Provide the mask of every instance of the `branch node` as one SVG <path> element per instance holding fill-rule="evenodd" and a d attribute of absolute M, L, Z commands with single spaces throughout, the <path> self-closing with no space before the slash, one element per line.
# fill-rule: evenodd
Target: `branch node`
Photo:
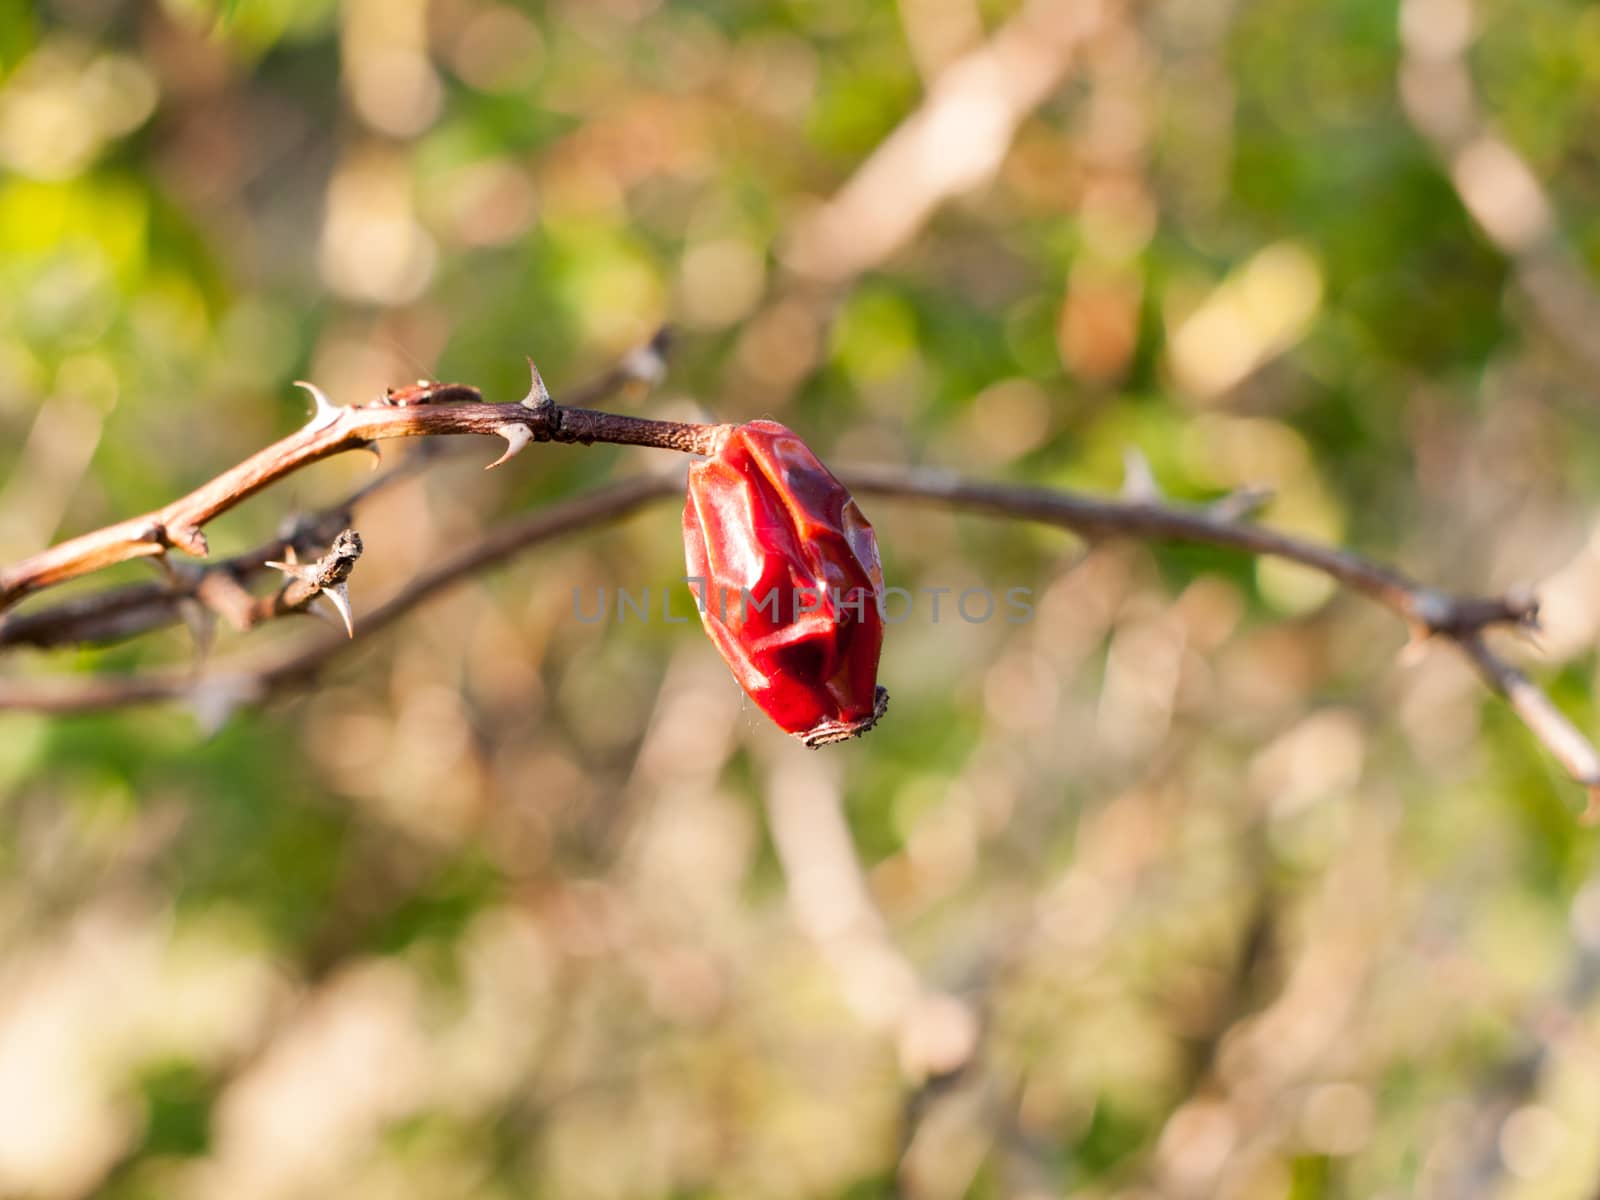
<path fill-rule="evenodd" d="M 491 470 L 503 464 L 524 450 L 535 439 L 532 431 L 526 424 L 507 422 L 496 427 L 494 432 L 506 440 L 507 447 L 500 457 L 486 466 L 484 470 Z"/>
<path fill-rule="evenodd" d="M 311 394 L 315 407 L 304 432 L 316 432 L 329 427 L 339 419 L 344 410 L 339 406 L 335 405 L 322 389 L 311 383 L 297 380 L 293 383 Z"/>
<path fill-rule="evenodd" d="M 359 534 L 353 529 L 346 529 L 335 538 L 329 552 L 312 563 L 301 563 L 292 544 L 286 547 L 284 561 L 269 561 L 263 564 L 286 574 L 290 581 L 279 594 L 277 602 L 287 609 L 305 608 L 317 595 L 325 596 L 338 614 L 348 636 L 353 637 L 353 621 L 348 592 L 347 581 L 363 549 Z"/>
<path fill-rule="evenodd" d="M 339 533 L 332 542 L 329 553 L 321 561 L 324 565 L 324 585 L 343 582 L 349 578 L 355 562 L 363 553 L 364 547 L 359 534 L 352 528 L 347 528 Z"/>

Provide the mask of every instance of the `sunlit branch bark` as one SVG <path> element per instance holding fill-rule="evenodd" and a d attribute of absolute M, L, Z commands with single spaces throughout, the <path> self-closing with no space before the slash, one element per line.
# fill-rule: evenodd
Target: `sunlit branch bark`
<path fill-rule="evenodd" d="M 131 559 L 166 554 L 172 547 L 203 558 L 209 549 L 201 527 L 259 491 L 314 462 L 344 452 L 367 449 L 384 439 L 475 433 L 505 439 L 508 448 L 496 465 L 535 442 L 632 444 L 702 454 L 714 453 L 723 427 L 649 419 L 554 404 L 535 373 L 535 386 L 524 401 L 504 404 L 470 403 L 333 407 L 318 393 L 318 409 L 306 427 L 266 448 L 165 507 L 76 537 L 0 571 L 0 612 L 34 591 Z"/>

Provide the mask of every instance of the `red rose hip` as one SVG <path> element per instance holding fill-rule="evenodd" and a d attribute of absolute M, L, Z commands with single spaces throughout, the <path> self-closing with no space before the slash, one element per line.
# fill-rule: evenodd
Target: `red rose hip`
<path fill-rule="evenodd" d="M 683 524 L 688 572 L 704 627 L 747 695 L 778 725 L 813 747 L 855 736 L 871 728 L 887 706 L 887 692 L 875 684 L 883 636 L 881 567 L 875 535 L 847 490 L 792 431 L 777 422 L 761 420 L 733 428 L 717 454 L 690 467 Z"/>

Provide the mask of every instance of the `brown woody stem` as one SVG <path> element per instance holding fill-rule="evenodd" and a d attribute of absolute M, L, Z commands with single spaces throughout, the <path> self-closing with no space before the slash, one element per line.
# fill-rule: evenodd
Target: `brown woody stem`
<path fill-rule="evenodd" d="M 525 432 L 524 440 L 590 445 L 597 442 L 645 446 L 699 454 L 715 453 L 725 426 L 655 420 L 558 405 L 464 403 L 407 407 L 346 407 L 327 423 L 316 422 L 277 442 L 163 508 L 73 538 L 0 571 L 0 613 L 37 590 L 126 560 L 165 554 L 172 546 L 202 558 L 208 550 L 203 525 L 267 486 L 316 461 L 388 439 L 474 433 L 508 439 Z"/>

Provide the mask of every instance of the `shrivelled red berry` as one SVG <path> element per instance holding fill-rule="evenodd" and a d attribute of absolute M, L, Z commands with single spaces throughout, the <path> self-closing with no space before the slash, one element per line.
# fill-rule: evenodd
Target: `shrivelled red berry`
<path fill-rule="evenodd" d="M 887 692 L 875 684 L 883 636 L 882 573 L 875 535 L 851 495 L 796 434 L 778 422 L 759 420 L 734 428 L 716 455 L 691 466 L 683 523 L 688 571 L 704 627 L 746 693 L 776 724 L 813 746 L 850 738 L 870 729 L 887 707 Z"/>

